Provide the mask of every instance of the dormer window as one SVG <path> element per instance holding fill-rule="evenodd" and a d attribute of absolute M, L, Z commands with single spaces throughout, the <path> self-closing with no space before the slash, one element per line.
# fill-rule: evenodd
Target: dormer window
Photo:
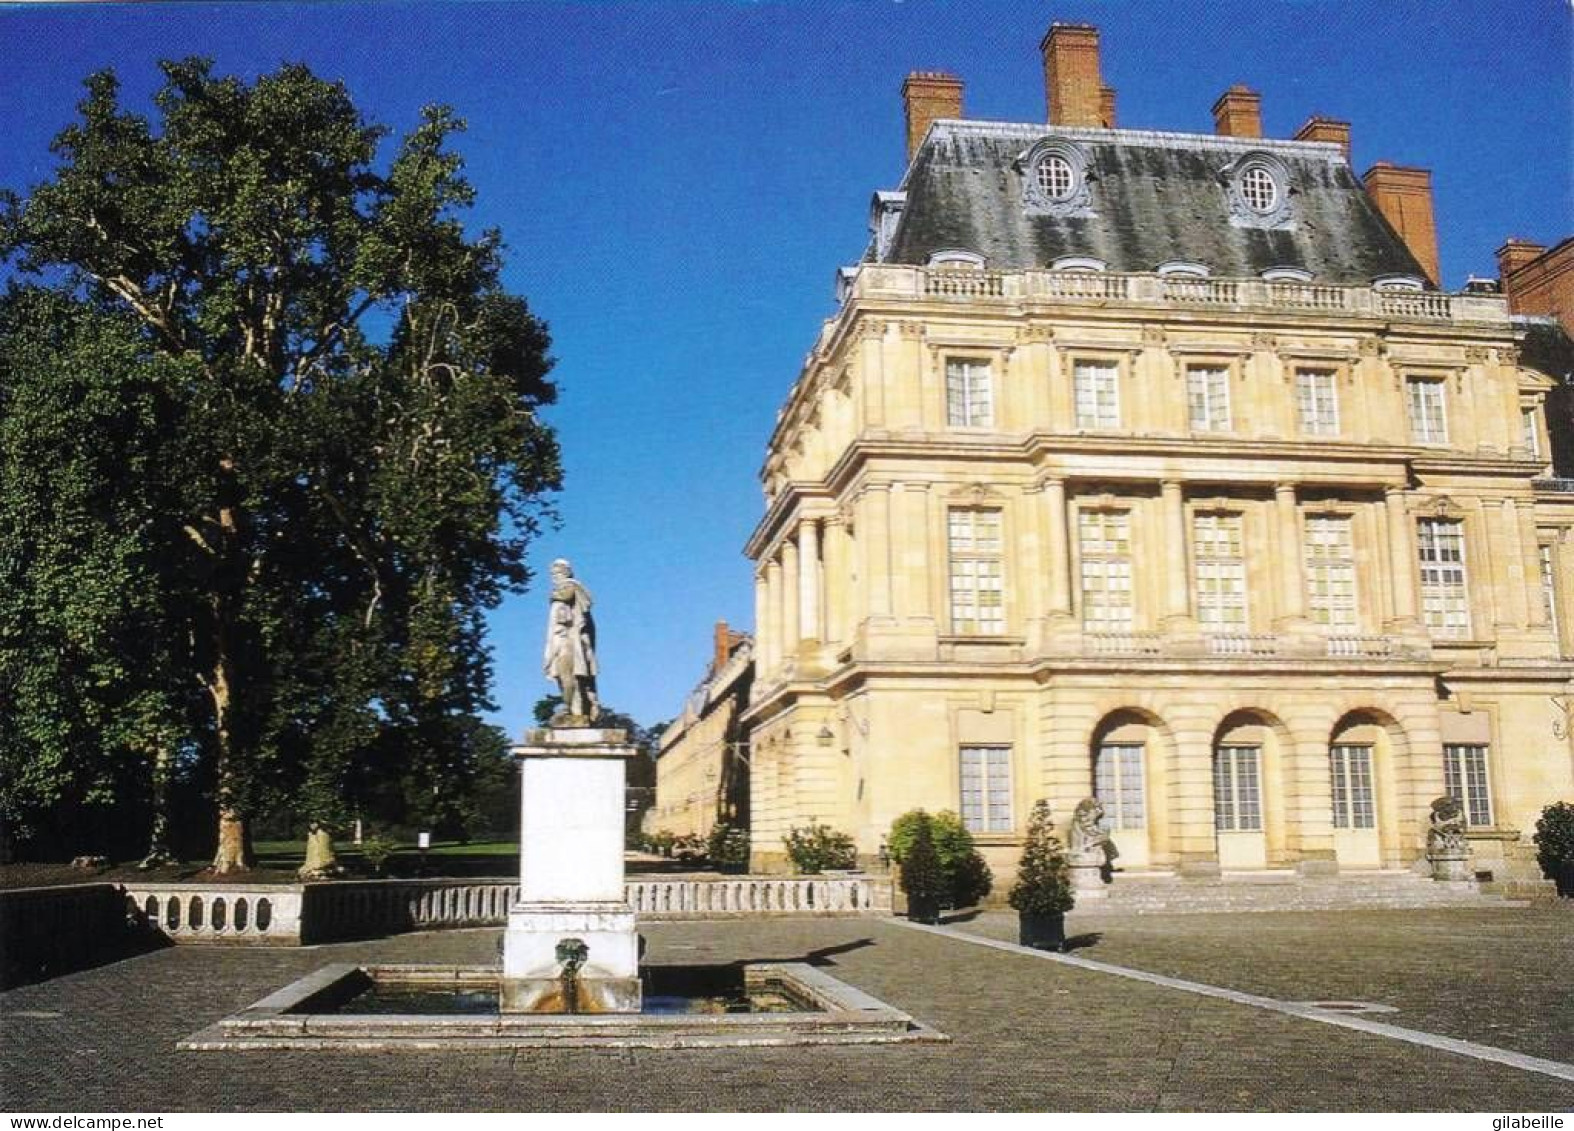
<path fill-rule="evenodd" d="M 1089 178 L 1090 156 L 1081 144 L 1065 138 L 1046 137 L 1018 156 L 1015 164 L 1020 180 L 1023 207 L 1028 214 L 1062 217 L 1087 217 L 1093 215 Z"/>
<path fill-rule="evenodd" d="M 1225 192 L 1232 224 L 1241 227 L 1280 229 L 1293 227 L 1294 218 L 1291 203 L 1291 188 L 1288 169 L 1278 157 L 1264 150 L 1254 150 L 1244 154 L 1219 171 Z"/>
<path fill-rule="evenodd" d="M 1159 276 L 1168 277 L 1180 277 L 1205 278 L 1210 275 L 1210 269 L 1207 265 L 1190 261 L 1171 260 L 1157 265 L 1156 272 Z"/>
<path fill-rule="evenodd" d="M 1107 262 L 1097 257 L 1085 256 L 1063 256 L 1057 258 L 1050 263 L 1050 270 L 1057 271 L 1104 272 L 1108 269 Z"/>
<path fill-rule="evenodd" d="M 1378 276 L 1373 279 L 1373 287 L 1378 290 L 1391 291 L 1419 292 L 1424 290 L 1424 281 L 1412 275 L 1398 274 Z"/>
<path fill-rule="evenodd" d="M 960 249 L 942 249 L 931 253 L 926 266 L 950 269 L 970 269 L 981 270 L 985 265 L 985 257 L 977 253 Z"/>
<path fill-rule="evenodd" d="M 1278 183 L 1271 172 L 1262 164 L 1254 163 L 1247 166 L 1240 175 L 1239 186 L 1242 198 L 1251 209 L 1260 214 L 1268 214 L 1273 212 L 1279 200 L 1280 191 Z"/>
<path fill-rule="evenodd" d="M 1036 167 L 1036 175 L 1039 188 L 1047 198 L 1053 201 L 1064 201 L 1070 197 L 1076 185 L 1076 171 L 1068 160 L 1059 154 L 1052 153 L 1040 159 Z"/>
<path fill-rule="evenodd" d="M 1313 273 L 1301 267 L 1282 265 L 1264 269 L 1261 273 L 1261 279 L 1270 282 L 1295 282 L 1300 283 L 1311 282 L 1314 278 Z"/>

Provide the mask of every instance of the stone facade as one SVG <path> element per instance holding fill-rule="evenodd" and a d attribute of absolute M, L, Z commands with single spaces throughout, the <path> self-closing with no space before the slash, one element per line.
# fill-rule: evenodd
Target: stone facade
<path fill-rule="evenodd" d="M 740 719 L 749 702 L 754 672 L 753 640 L 745 634 L 732 632 L 724 621 L 716 624 L 713 659 L 704 680 L 691 693 L 682 711 L 663 733 L 656 766 L 656 801 L 645 822 L 648 831 L 706 837 L 720 820 L 742 827 L 747 824 L 749 795 L 747 733 Z"/>
<path fill-rule="evenodd" d="M 1521 334 L 1501 296 L 1390 289 L 1374 279 L 1170 274 L 1118 264 L 1103 272 L 1055 270 L 977 246 L 986 267 L 869 260 L 844 274 L 841 309 L 825 325 L 783 407 L 763 465 L 766 511 L 746 548 L 756 567 L 756 678 L 748 714 L 754 866 L 778 866 L 787 829 L 819 819 L 851 833 L 871 858 L 894 817 L 913 807 L 961 810 L 998 875 L 1013 870 L 1031 803 L 1048 798 L 1062 826 L 1084 796 L 1105 800 L 1122 869 L 1190 873 L 1285 868 L 1311 873 L 1424 866 L 1430 802 L 1447 791 L 1465 795 L 1476 869 L 1528 875 L 1529 833 L 1543 804 L 1574 795 L 1574 750 L 1561 709 L 1574 674 L 1574 494 L 1550 475 L 1544 400 L 1555 381 L 1520 362 Z M 1345 157 L 1344 139 L 1230 142 L 1326 166 L 1329 192 L 1361 194 Z M 914 216 L 928 146 L 964 154 L 971 123 L 935 123 L 902 186 L 909 202 L 901 224 L 943 228 L 945 217 Z M 1407 241 L 1413 235 L 1368 222 L 1326 239 Z M 1184 137 L 1103 130 L 1111 144 L 1185 146 Z M 1100 144 L 1094 130 L 1060 131 L 1074 143 Z M 981 123 L 978 136 L 1029 128 Z"/>

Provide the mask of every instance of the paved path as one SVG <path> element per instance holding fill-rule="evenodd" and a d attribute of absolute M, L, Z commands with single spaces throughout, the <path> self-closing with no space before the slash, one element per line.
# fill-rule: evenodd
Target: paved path
<path fill-rule="evenodd" d="M 649 960 L 658 963 L 807 959 L 953 1036 L 952 1044 L 931 1046 L 697 1050 L 521 1051 L 517 1053 L 179 1053 L 174 1042 L 325 962 L 350 960 L 482 962 L 494 960 L 497 930 L 434 933 L 292 951 L 174 948 L 0 995 L 0 1106 L 11 1111 L 164 1110 L 975 1109 L 1564 1110 L 1574 1107 L 1574 1084 L 1426 1048 L 916 931 L 880 920 L 651 924 Z M 1383 993 L 1336 994 L 1391 1003 L 1399 990 L 1425 1001 L 1452 977 L 1442 966 L 1432 970 L 1433 989 L 1412 985 L 1405 939 L 1459 935 L 1454 945 L 1503 988 L 1541 977 L 1532 947 L 1500 953 L 1501 938 L 1574 924 L 1563 912 L 1501 911 L 1480 922 L 1477 912 L 1316 913 L 1302 917 L 1301 936 L 1326 940 L 1317 947 L 1372 951 L 1364 966 Z M 1162 923 L 1129 919 L 1105 925 L 1097 945 L 1077 952 L 1102 961 L 1130 962 L 1123 948 L 1159 946 Z M 1251 961 L 1220 947 L 1219 938 L 1258 938 L 1280 916 L 1172 917 L 1213 920 L 1213 972 L 1248 969 Z M 1544 1014 L 1555 1004 L 1533 991 L 1522 998 Z M 972 929 L 997 930 L 1010 920 L 983 916 Z M 1425 1028 L 1406 1013 L 1381 1020 Z M 1521 1018 L 1536 1033 L 1539 1015 Z M 1506 1042 L 1476 1031 L 1469 1038 Z"/>

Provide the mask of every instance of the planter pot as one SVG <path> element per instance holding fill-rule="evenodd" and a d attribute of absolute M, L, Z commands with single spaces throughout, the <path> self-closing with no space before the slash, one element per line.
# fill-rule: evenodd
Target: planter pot
<path fill-rule="evenodd" d="M 1560 897 L 1574 899 L 1574 862 L 1563 863 L 1553 878 L 1557 893 Z"/>
<path fill-rule="evenodd" d="M 914 899 L 909 896 L 907 916 L 910 920 L 915 922 L 933 925 L 938 924 L 939 920 L 940 908 L 938 899 Z"/>
<path fill-rule="evenodd" d="M 1021 912 L 1019 916 L 1019 944 L 1036 949 L 1060 951 L 1065 951 L 1065 936 L 1064 913 L 1036 914 Z"/>

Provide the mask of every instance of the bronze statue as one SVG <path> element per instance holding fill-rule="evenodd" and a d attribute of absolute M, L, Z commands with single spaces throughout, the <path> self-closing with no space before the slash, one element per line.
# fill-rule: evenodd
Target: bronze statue
<path fill-rule="evenodd" d="M 574 577 L 570 562 L 559 558 L 551 566 L 552 583 L 543 664 L 543 672 L 558 685 L 563 704 L 561 712 L 553 718 L 552 725 L 589 725 L 595 721 L 600 712 L 596 686 L 598 668 L 595 650 L 595 630 L 591 612 L 592 598 L 588 589 Z"/>

